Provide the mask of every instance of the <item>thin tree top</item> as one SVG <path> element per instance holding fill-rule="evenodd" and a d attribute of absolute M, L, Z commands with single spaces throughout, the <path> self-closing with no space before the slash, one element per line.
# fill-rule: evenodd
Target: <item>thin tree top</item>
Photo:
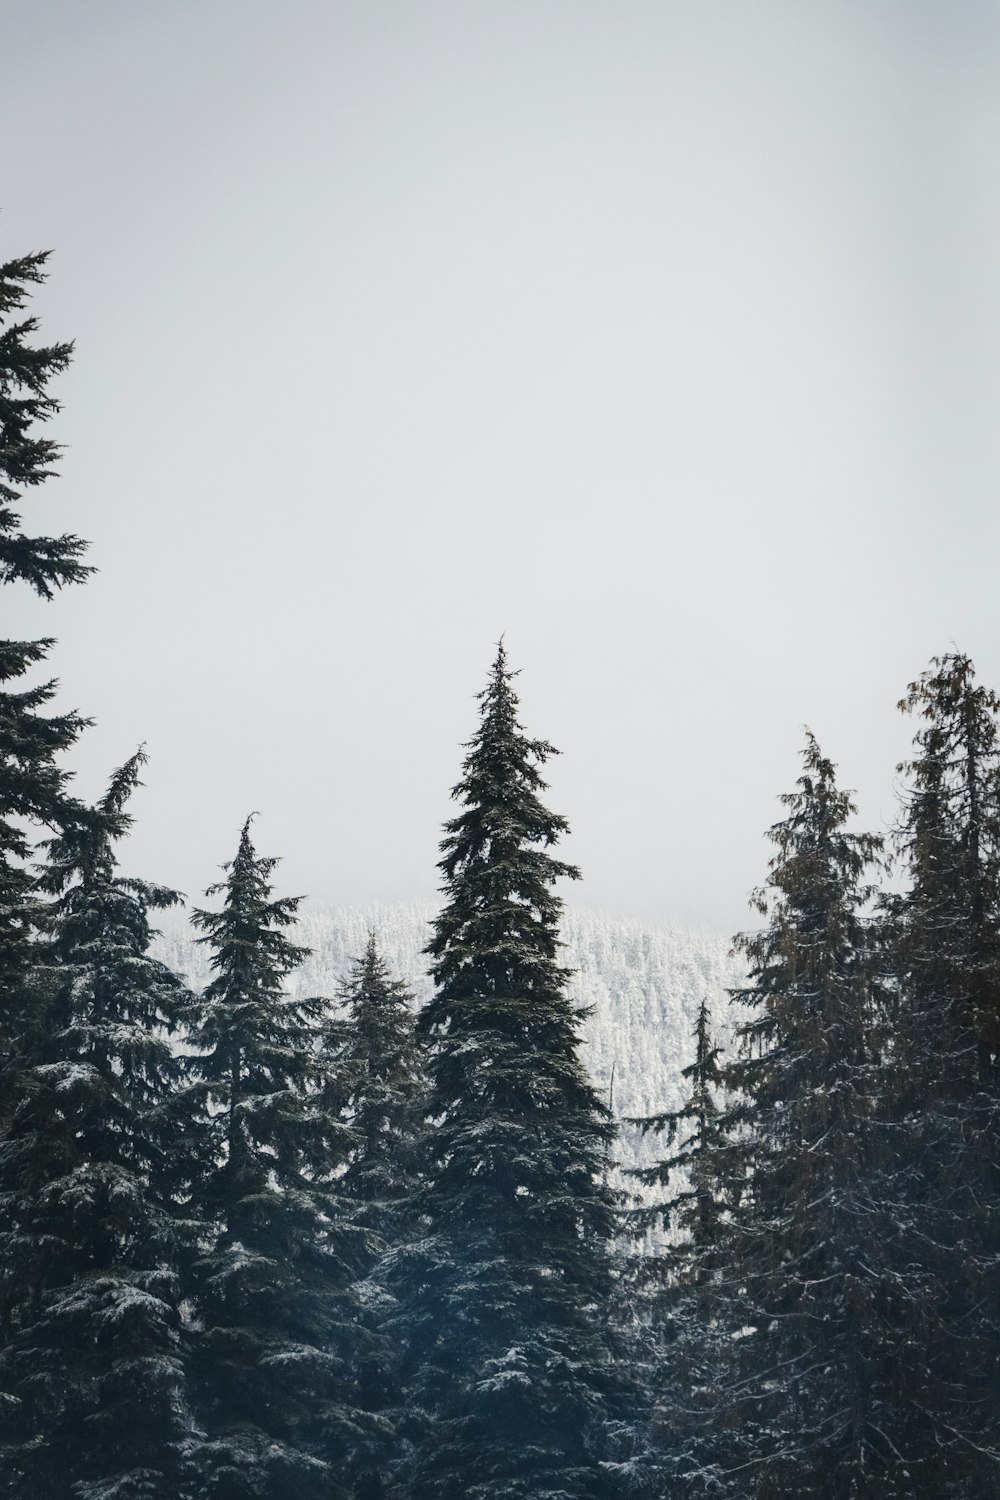
<path fill-rule="evenodd" d="M 544 807 L 536 794 L 548 788 L 537 767 L 559 751 L 548 741 L 528 738 L 517 717 L 518 699 L 511 682 L 518 673 L 508 668 L 502 639 L 485 688 L 476 697 L 482 705 L 481 723 L 472 739 L 467 742 L 462 778 L 452 790 L 452 799 L 466 804 L 467 811 L 446 823 L 439 867 L 450 880 L 476 841 L 489 840 L 488 852 L 495 858 L 505 837 L 549 846 L 570 829 L 566 819 Z M 579 879 L 577 868 L 559 863 L 559 874 Z"/>
<path fill-rule="evenodd" d="M 433 970 L 439 983 L 478 954 L 477 967 L 490 967 L 493 984 L 531 955 L 551 963 L 557 944 L 555 930 L 562 904 L 551 888 L 559 877 L 579 878 L 579 870 L 546 852 L 569 827 L 566 819 L 546 808 L 539 795 L 547 788 L 538 768 L 556 750 L 548 741 L 528 738 L 517 716 L 518 701 L 501 641 L 485 688 L 477 697 L 482 706 L 480 723 L 467 748 L 462 777 L 451 793 L 464 809 L 445 824 L 439 867 L 444 876 L 443 891 L 447 899 L 427 951 L 438 960 Z M 558 985 L 565 977 L 554 969 L 548 977 Z"/>
<path fill-rule="evenodd" d="M 73 344 L 36 345 L 31 341 L 39 326 L 36 317 L 10 320 L 24 306 L 32 285 L 43 282 L 49 252 L 41 252 L 0 264 L 0 582 L 25 581 L 42 597 L 49 598 L 65 584 L 83 581 L 92 570 L 78 561 L 87 544 L 75 535 L 29 537 L 22 533 L 20 516 L 15 507 L 23 488 L 37 485 L 55 472 L 52 466 L 61 450 L 54 441 L 34 435 L 36 425 L 49 420 L 61 407 L 48 390 L 49 381 L 69 365 Z"/>
<path fill-rule="evenodd" d="M 805 748 L 802 753 L 803 770 L 794 790 L 779 797 L 789 815 L 768 830 L 768 837 L 777 849 L 770 861 L 767 886 L 753 893 L 752 904 L 765 915 L 771 908 L 774 895 L 789 908 L 815 909 L 817 900 L 824 892 L 833 895 L 855 880 L 879 856 L 884 841 L 877 835 L 845 832 L 844 825 L 857 811 L 852 794 L 837 787 L 835 764 L 823 754 L 814 735 L 807 728 Z M 870 894 L 866 887 L 857 889 L 853 904 L 862 904 Z M 737 946 L 746 949 L 753 938 L 737 937 Z"/>
<path fill-rule="evenodd" d="M 205 993 L 212 994 L 220 987 L 247 985 L 253 994 L 275 987 L 308 955 L 309 949 L 290 942 L 283 932 L 293 921 L 302 897 L 273 898 L 270 877 L 279 861 L 276 857 L 258 856 L 249 835 L 254 813 L 250 814 L 243 825 L 235 858 L 222 866 L 227 878 L 208 888 L 206 895 L 225 894 L 222 912 L 194 909 L 191 919 L 206 935 L 196 940 L 213 948 L 211 963 L 219 977 Z"/>
<path fill-rule="evenodd" d="M 127 834 L 133 822 L 133 817 L 126 807 L 133 792 L 142 785 L 140 770 L 147 762 L 145 747 L 141 745 L 127 761 L 113 772 L 106 793 L 95 805 L 89 818 L 72 823 L 42 845 L 47 850 L 47 862 L 40 877 L 41 889 L 59 895 L 73 879 L 78 879 L 87 884 L 113 880 L 116 869 L 115 844 Z M 141 886 L 149 904 L 156 906 L 171 905 L 180 899 L 178 893 L 143 882 L 123 882 L 124 886 Z"/>

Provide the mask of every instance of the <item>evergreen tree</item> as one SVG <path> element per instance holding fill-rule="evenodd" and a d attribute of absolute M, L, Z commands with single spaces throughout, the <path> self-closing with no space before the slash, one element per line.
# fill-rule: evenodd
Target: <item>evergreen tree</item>
<path fill-rule="evenodd" d="M 54 898 L 39 959 L 47 965 L 46 1034 L 22 1062 L 22 1085 L 0 1154 L 0 1256 L 6 1341 L 0 1362 L 17 1402 L 8 1431 L 6 1495 L 58 1500 L 174 1500 L 187 1494 L 187 1455 L 190 1433 L 183 1393 L 177 1264 L 182 1229 L 175 1212 L 179 1164 L 184 1159 L 183 1122 L 173 1113 L 180 1066 L 169 1043 L 185 993 L 178 979 L 150 955 L 150 911 L 174 903 L 175 893 L 117 873 L 113 846 L 132 821 L 124 810 L 143 759 L 141 751 L 115 774 L 89 825 L 73 825 L 50 840 L 41 888 Z"/>
<path fill-rule="evenodd" d="M 339 1095 L 340 1114 L 356 1135 L 339 1185 L 346 1209 L 365 1235 L 366 1321 L 372 1337 L 359 1348 L 358 1400 L 369 1416 L 366 1440 L 361 1443 L 356 1464 L 354 1500 L 381 1500 L 389 1493 L 402 1400 L 398 1377 L 400 1360 L 394 1302 L 382 1286 L 381 1268 L 416 1232 L 415 1194 L 427 1099 L 423 1050 L 415 1036 L 414 998 L 401 981 L 392 979 L 371 932 L 365 954 L 356 960 L 339 993 L 343 1011 L 333 1030 L 333 1086 Z"/>
<path fill-rule="evenodd" d="M 335 1082 L 342 1095 L 341 1109 L 356 1135 L 340 1185 L 346 1198 L 353 1200 L 376 1234 L 389 1243 L 398 1237 L 397 1218 L 408 1211 L 416 1176 L 418 1149 L 427 1102 L 424 1050 L 415 1036 L 415 998 L 401 981 L 393 979 L 380 955 L 375 934 L 371 932 L 364 956 L 354 960 L 349 977 L 340 985 L 339 996 L 343 1010 L 334 1045 L 336 1064 Z"/>
<path fill-rule="evenodd" d="M 916 1067 L 931 1066 L 937 1092 L 966 1099 L 983 1085 L 992 1092 L 997 1089 L 1000 1052 L 1000 814 L 1000 754 L 996 718 L 1000 699 L 976 682 L 972 662 L 964 655 L 952 654 L 934 661 L 932 669 L 911 685 L 899 709 L 921 717 L 913 759 L 898 769 L 910 776 L 899 842 L 911 883 L 905 898 L 894 906 L 897 953 L 905 990 L 903 1030 L 907 1044 L 917 1039 Z"/>
<path fill-rule="evenodd" d="M 724 1164 L 728 1138 L 723 1112 L 717 1098 L 724 1088 L 719 1049 L 713 1042 L 708 1004 L 702 1000 L 694 1029 L 695 1057 L 680 1073 L 690 1084 L 690 1093 L 680 1109 L 629 1121 L 644 1133 L 665 1134 L 667 1146 L 676 1145 L 672 1154 L 649 1167 L 632 1170 L 630 1174 L 646 1187 L 660 1187 L 672 1192 L 668 1199 L 636 1209 L 631 1218 L 640 1230 L 658 1223 L 679 1232 L 682 1254 L 692 1264 L 687 1274 L 700 1281 L 708 1272 L 710 1259 L 717 1246 L 721 1218 L 725 1208 Z"/>
<path fill-rule="evenodd" d="M 538 768 L 554 751 L 547 742 L 527 738 L 517 720 L 517 701 L 501 645 L 482 699 L 482 717 L 453 795 L 463 810 L 446 824 L 441 863 L 446 900 L 429 947 L 437 991 L 420 1016 L 419 1029 L 430 1045 L 431 1113 L 437 1124 L 429 1139 L 428 1233 L 401 1264 L 409 1275 L 410 1362 L 414 1400 L 433 1422 L 413 1460 L 406 1492 L 413 1500 L 581 1500 L 610 1493 L 613 1480 L 597 1442 L 603 1406 L 616 1378 L 605 1320 L 610 1277 L 607 1247 L 614 1228 L 614 1198 L 605 1181 L 613 1128 L 577 1056 L 580 1018 L 566 994 L 568 972 L 558 964 L 560 902 L 554 882 L 579 873 L 547 852 L 568 826 L 539 800 L 545 785 Z"/>
<path fill-rule="evenodd" d="M 31 942 L 40 913 L 28 862 L 31 852 L 30 826 L 57 827 L 85 812 L 66 792 L 67 773 L 58 766 L 58 755 L 71 746 L 85 723 L 76 712 L 45 716 L 42 711 L 56 689 L 52 681 L 32 687 L 14 686 L 47 656 L 52 640 L 0 641 L 0 1064 L 10 1067 L 9 1051 L 37 1008 L 26 986 L 32 960 Z M 33 489 L 50 476 L 59 449 L 52 441 L 37 435 L 36 428 L 60 409 L 47 387 L 69 362 L 72 347 L 68 342 L 44 346 L 31 343 L 39 325 L 34 317 L 18 317 L 33 286 L 43 281 L 47 253 L 26 256 L 0 265 L 0 583 L 23 582 L 46 600 L 64 584 L 82 581 L 90 571 L 80 560 L 85 544 L 73 536 L 24 535 L 18 507 L 25 489 Z M 3 1079 L 5 1100 L 9 1101 L 15 1082 L 9 1075 Z"/>
<path fill-rule="evenodd" d="M 767 885 L 755 898 L 769 925 L 737 941 L 749 960 L 749 984 L 737 996 L 755 1012 L 739 1030 L 740 1054 L 726 1075 L 744 1101 L 733 1117 L 744 1128 L 734 1143 L 736 1172 L 746 1180 L 726 1233 L 728 1319 L 735 1362 L 723 1432 L 736 1436 L 739 1461 L 731 1466 L 729 1484 L 734 1495 L 852 1497 L 911 1493 L 894 1446 L 887 1368 L 898 1353 L 886 1342 L 894 1287 L 882 1255 L 893 1229 L 876 1172 L 872 1122 L 880 1084 L 879 1009 L 865 905 L 870 895 L 864 879 L 880 852 L 879 838 L 845 830 L 855 805 L 835 784 L 834 767 L 809 735 L 797 790 L 783 797 L 788 816 L 769 831 L 776 848 Z"/>
<path fill-rule="evenodd" d="M 650 1166 L 629 1172 L 647 1188 L 665 1189 L 667 1196 L 632 1209 L 628 1217 L 633 1235 L 646 1236 L 658 1227 L 667 1235 L 640 1257 L 634 1271 L 636 1311 L 643 1333 L 635 1342 L 645 1355 L 647 1397 L 642 1414 L 643 1430 L 638 1436 L 633 1490 L 637 1496 L 701 1496 L 721 1459 L 715 1384 L 727 1350 L 716 1312 L 726 1218 L 732 1203 L 731 1128 L 723 1099 L 724 1086 L 720 1049 L 713 1041 L 708 1003 L 702 1000 L 694 1029 L 695 1057 L 680 1073 L 689 1083 L 689 1094 L 680 1109 L 629 1121 L 644 1133 L 664 1134 L 672 1153 Z"/>
<path fill-rule="evenodd" d="M 59 405 L 47 390 L 50 379 L 67 367 L 72 353 L 72 343 L 35 347 L 28 341 L 38 330 L 38 320 L 31 317 L 8 321 L 25 306 L 29 288 L 44 281 L 48 251 L 16 259 L 0 266 L 0 317 L 6 322 L 0 335 L 0 559 L 0 581 L 25 580 L 40 596 L 51 599 L 53 590 L 86 577 L 91 570 L 79 561 L 86 544 L 72 534 L 57 538 L 23 535 L 16 505 L 22 497 L 21 488 L 36 486 L 54 473 L 51 466 L 61 452 L 55 442 L 35 435 L 33 428 L 59 411 Z"/>
<path fill-rule="evenodd" d="M 1000 753 L 996 696 L 976 682 L 970 658 L 954 652 L 937 660 L 909 689 L 899 708 L 920 718 L 913 759 L 901 768 L 909 777 L 898 841 L 910 879 L 909 890 L 885 903 L 887 943 L 897 985 L 895 1041 L 892 1057 L 892 1116 L 897 1148 L 897 1255 L 908 1279 L 907 1358 L 896 1370 L 896 1401 L 909 1468 L 927 1492 L 943 1496 L 991 1493 L 1000 1483 L 1000 1276 L 1000 1065 Z"/>
<path fill-rule="evenodd" d="M 213 979 L 193 1010 L 193 1040 L 199 1052 L 189 1066 L 205 1092 L 214 1148 L 197 1196 L 202 1214 L 217 1230 L 195 1270 L 195 1300 L 200 1329 L 196 1361 L 196 1391 L 207 1435 L 200 1454 L 201 1495 L 209 1499 L 334 1500 L 345 1493 L 358 1420 L 350 1380 L 357 1334 L 349 1287 L 363 1259 L 363 1245 L 345 1218 L 336 1179 L 354 1136 L 325 1103 L 331 1097 L 316 1048 L 324 1001 L 292 998 L 284 983 L 307 952 L 288 938 L 300 898 L 273 898 L 270 879 L 277 860 L 255 854 L 248 818 L 225 879 L 208 891 L 224 896 L 222 911 L 196 911 L 193 918 L 212 954 Z"/>

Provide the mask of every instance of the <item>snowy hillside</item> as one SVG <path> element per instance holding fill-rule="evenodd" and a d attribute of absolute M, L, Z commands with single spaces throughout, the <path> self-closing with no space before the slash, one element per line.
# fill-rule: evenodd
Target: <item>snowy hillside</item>
<path fill-rule="evenodd" d="M 721 1041 L 728 1039 L 730 1010 L 725 989 L 741 979 L 741 965 L 729 955 L 729 941 L 714 933 L 654 926 L 593 911 L 567 908 L 564 920 L 565 963 L 575 971 L 570 990 L 575 1001 L 593 1011 L 584 1027 L 584 1056 L 598 1090 L 607 1098 L 614 1063 L 614 1111 L 620 1117 L 678 1107 L 685 1087 L 679 1071 L 690 1061 L 695 1014 L 702 998 L 707 996 Z M 314 950 L 293 980 L 297 993 L 335 996 L 337 983 L 347 972 L 351 958 L 363 952 L 369 930 L 375 929 L 383 955 L 394 972 L 405 979 L 421 1001 L 430 991 L 422 952 L 434 908 L 414 905 L 391 905 L 361 909 L 304 907 L 295 939 Z M 197 988 L 209 977 L 203 948 L 195 944 L 182 919 L 165 915 L 157 952 Z M 625 1165 L 659 1155 L 654 1143 L 644 1146 L 626 1129 L 619 1152 Z"/>

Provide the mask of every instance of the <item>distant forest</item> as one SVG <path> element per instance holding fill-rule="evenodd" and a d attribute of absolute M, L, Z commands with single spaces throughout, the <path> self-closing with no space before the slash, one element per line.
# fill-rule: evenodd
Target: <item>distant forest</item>
<path fill-rule="evenodd" d="M 371 935 L 336 995 L 309 997 L 289 982 L 307 952 L 296 940 L 297 900 L 276 892 L 276 860 L 257 851 L 251 817 L 193 922 L 212 976 L 197 993 L 152 950 L 157 915 L 180 900 L 170 888 L 120 873 L 116 857 L 145 758 L 138 749 L 92 807 L 75 797 L 65 760 L 86 721 L 54 711 L 44 669 L 53 641 L 0 641 L 0 1491 L 11 1500 L 694 1500 L 711 1497 L 974 1500 L 1000 1492 L 1000 704 L 957 650 L 933 661 L 902 698 L 916 730 L 893 838 L 852 831 L 855 806 L 812 736 L 771 841 L 756 930 L 735 940 L 749 975 L 734 997 L 741 1020 L 724 1054 L 706 1001 L 691 1035 L 683 1107 L 633 1122 L 657 1147 L 623 1192 L 612 1111 L 580 1060 L 581 1020 L 561 958 L 559 881 L 579 876 L 556 852 L 568 823 L 546 806 L 542 771 L 554 747 L 524 730 L 503 644 L 490 667 L 439 848 L 442 903 L 426 942 L 433 993 L 418 1007 Z M 80 538 L 25 534 L 19 509 L 53 473 L 59 446 L 41 433 L 59 408 L 50 385 L 72 356 L 70 344 L 43 344 L 27 305 L 47 259 L 35 253 L 0 266 L 0 567 L 3 581 L 47 598 L 89 576 Z"/>

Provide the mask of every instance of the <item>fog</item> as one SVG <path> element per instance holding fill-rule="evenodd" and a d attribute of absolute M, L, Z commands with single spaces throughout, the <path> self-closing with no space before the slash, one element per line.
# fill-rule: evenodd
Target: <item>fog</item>
<path fill-rule="evenodd" d="M 258 808 L 258 848 L 283 856 L 281 888 L 337 903 L 433 899 L 437 840 L 496 641 L 504 633 L 529 731 L 559 745 L 549 798 L 574 829 L 563 851 L 585 871 L 574 902 L 731 930 L 747 921 L 746 893 L 766 872 L 766 841 L 809 725 L 859 796 L 862 823 L 888 828 L 910 730 L 893 705 L 933 654 L 959 647 L 1000 687 L 997 593 L 1000 366 L 1000 11 L 989 3 L 607 0 L 289 0 L 7 1 L 0 9 L 3 58 L 0 258 L 51 247 L 50 281 L 33 302 L 47 339 L 77 339 L 51 435 L 67 445 L 60 473 L 25 505 L 30 526 L 87 535 L 97 576 L 47 607 L 8 589 L 8 633 L 53 635 L 62 698 L 96 719 L 72 760 L 87 796 L 143 740 L 151 757 L 125 866 L 197 896 L 233 851 L 245 813 Z"/>

